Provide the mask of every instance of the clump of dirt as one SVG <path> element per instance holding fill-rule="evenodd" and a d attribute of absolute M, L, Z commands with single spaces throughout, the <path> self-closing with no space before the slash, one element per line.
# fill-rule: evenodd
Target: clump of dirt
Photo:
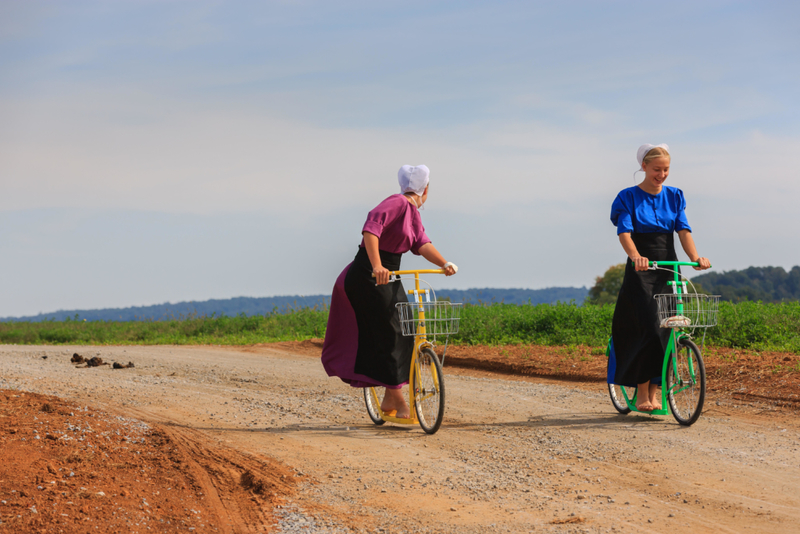
<path fill-rule="evenodd" d="M 568 518 L 562 519 L 554 519 L 550 524 L 575 524 L 582 523 L 586 522 L 586 519 L 580 516 L 573 516 Z"/>
<path fill-rule="evenodd" d="M 117 362 L 114 362 L 113 367 L 115 369 L 120 369 L 133 368 L 135 367 L 133 362 L 129 362 L 128 364 L 121 364 Z"/>
<path fill-rule="evenodd" d="M 109 365 L 109 363 L 103 361 L 102 357 L 96 356 L 88 359 L 77 353 L 74 353 L 70 361 L 75 364 L 81 364 L 85 363 L 87 368 L 92 367 L 98 367 L 104 365 Z M 134 367 L 131 362 L 130 367 Z"/>
<path fill-rule="evenodd" d="M 269 525 L 274 523 L 272 508 L 294 491 L 295 481 L 289 469 L 265 458 L 241 457 L 239 453 L 198 443 L 188 431 L 171 429 L 74 405 L 54 397 L 0 389 L 0 532 L 110 532 L 153 531 L 157 532 L 224 531 L 232 523 Z M 242 488 L 242 484 L 225 473 L 239 472 L 242 468 L 250 472 L 251 488 Z M 232 517 L 227 509 L 236 509 L 240 514 Z"/>
<path fill-rule="evenodd" d="M 262 495 L 271 492 L 277 488 L 277 486 L 274 482 L 262 479 L 248 469 L 243 472 L 240 479 L 243 488 L 251 490 L 255 493 Z"/>

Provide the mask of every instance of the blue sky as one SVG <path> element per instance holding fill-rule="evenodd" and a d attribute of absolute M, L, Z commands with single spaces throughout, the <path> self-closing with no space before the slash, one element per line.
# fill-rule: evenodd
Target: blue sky
<path fill-rule="evenodd" d="M 634 183 L 635 151 L 641 143 L 669 143 L 673 156 L 670 184 L 684 189 L 698 247 L 720 271 L 756 265 L 798 265 L 800 186 L 795 158 L 800 151 L 800 7 L 794 2 L 275 2 L 0 2 L 0 317 L 63 309 L 138 305 L 193 299 L 325 293 L 356 250 L 365 213 L 396 189 L 396 170 L 405 163 L 431 167 L 431 195 L 422 218 L 436 246 L 462 269 L 456 277 L 433 282 L 438 288 L 588 286 L 609 266 L 625 259 L 607 215 L 616 192 Z M 423 265 L 407 254 L 404 266 Z"/>

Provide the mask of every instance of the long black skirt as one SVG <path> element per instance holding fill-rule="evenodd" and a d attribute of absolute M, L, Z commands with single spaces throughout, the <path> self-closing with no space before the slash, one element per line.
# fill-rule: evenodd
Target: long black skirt
<path fill-rule="evenodd" d="M 402 283 L 398 282 L 377 286 L 372 275 L 372 267 L 365 248 L 360 248 L 344 279 L 344 290 L 355 313 L 358 330 L 358 344 L 354 372 L 391 386 L 398 385 L 408 382 L 414 338 L 402 335 L 398 314 L 395 306 L 397 302 L 408 302 Z M 391 271 L 400 270 L 401 254 L 380 251 L 381 261 L 384 267 Z"/>
<path fill-rule="evenodd" d="M 664 356 L 671 330 L 659 326 L 657 304 L 654 295 L 673 292 L 667 282 L 673 280 L 673 273 L 661 270 L 637 272 L 629 259 L 626 259 L 625 275 L 615 308 L 612 325 L 612 342 L 608 366 L 607 382 L 631 387 L 649 381 L 660 383 Z M 673 233 L 633 233 L 631 236 L 640 254 L 652 261 L 677 261 Z"/>

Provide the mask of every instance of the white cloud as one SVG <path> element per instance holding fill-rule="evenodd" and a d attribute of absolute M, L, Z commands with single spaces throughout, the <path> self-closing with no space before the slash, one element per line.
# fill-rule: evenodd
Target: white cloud
<path fill-rule="evenodd" d="M 445 129 L 327 128 L 275 118 L 246 105 L 211 108 L 132 92 L 105 96 L 99 93 L 83 101 L 5 102 L 2 113 L 15 128 L 3 130 L 0 160 L 5 194 L 0 197 L 0 210 L 16 210 L 46 207 L 109 208 L 185 213 L 243 212 L 266 208 L 276 212 L 325 213 L 339 206 L 358 205 L 395 190 L 395 171 L 402 163 L 424 163 L 432 167 L 433 189 L 438 204 L 446 209 L 487 212 L 511 199 L 523 203 L 545 198 L 551 201 L 586 199 L 611 193 L 631 184 L 635 149 L 640 141 L 669 142 L 674 153 L 671 182 L 695 193 L 730 201 L 747 200 L 753 212 L 780 207 L 787 223 L 797 221 L 788 203 L 800 193 L 800 186 L 792 173 L 791 157 L 800 147 L 798 138 L 768 136 L 757 131 L 746 137 L 723 143 L 684 141 L 678 132 L 668 139 L 627 132 L 599 138 L 593 126 L 582 129 L 558 128 L 544 122 L 480 122 L 455 130 Z"/>

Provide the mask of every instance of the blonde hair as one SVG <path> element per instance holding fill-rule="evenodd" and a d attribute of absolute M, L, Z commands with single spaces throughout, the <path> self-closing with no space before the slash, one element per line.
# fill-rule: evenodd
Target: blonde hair
<path fill-rule="evenodd" d="M 643 165 L 649 164 L 651 161 L 660 157 L 665 157 L 671 159 L 669 152 L 665 149 L 661 147 L 654 147 L 646 153 L 642 161 Z"/>

